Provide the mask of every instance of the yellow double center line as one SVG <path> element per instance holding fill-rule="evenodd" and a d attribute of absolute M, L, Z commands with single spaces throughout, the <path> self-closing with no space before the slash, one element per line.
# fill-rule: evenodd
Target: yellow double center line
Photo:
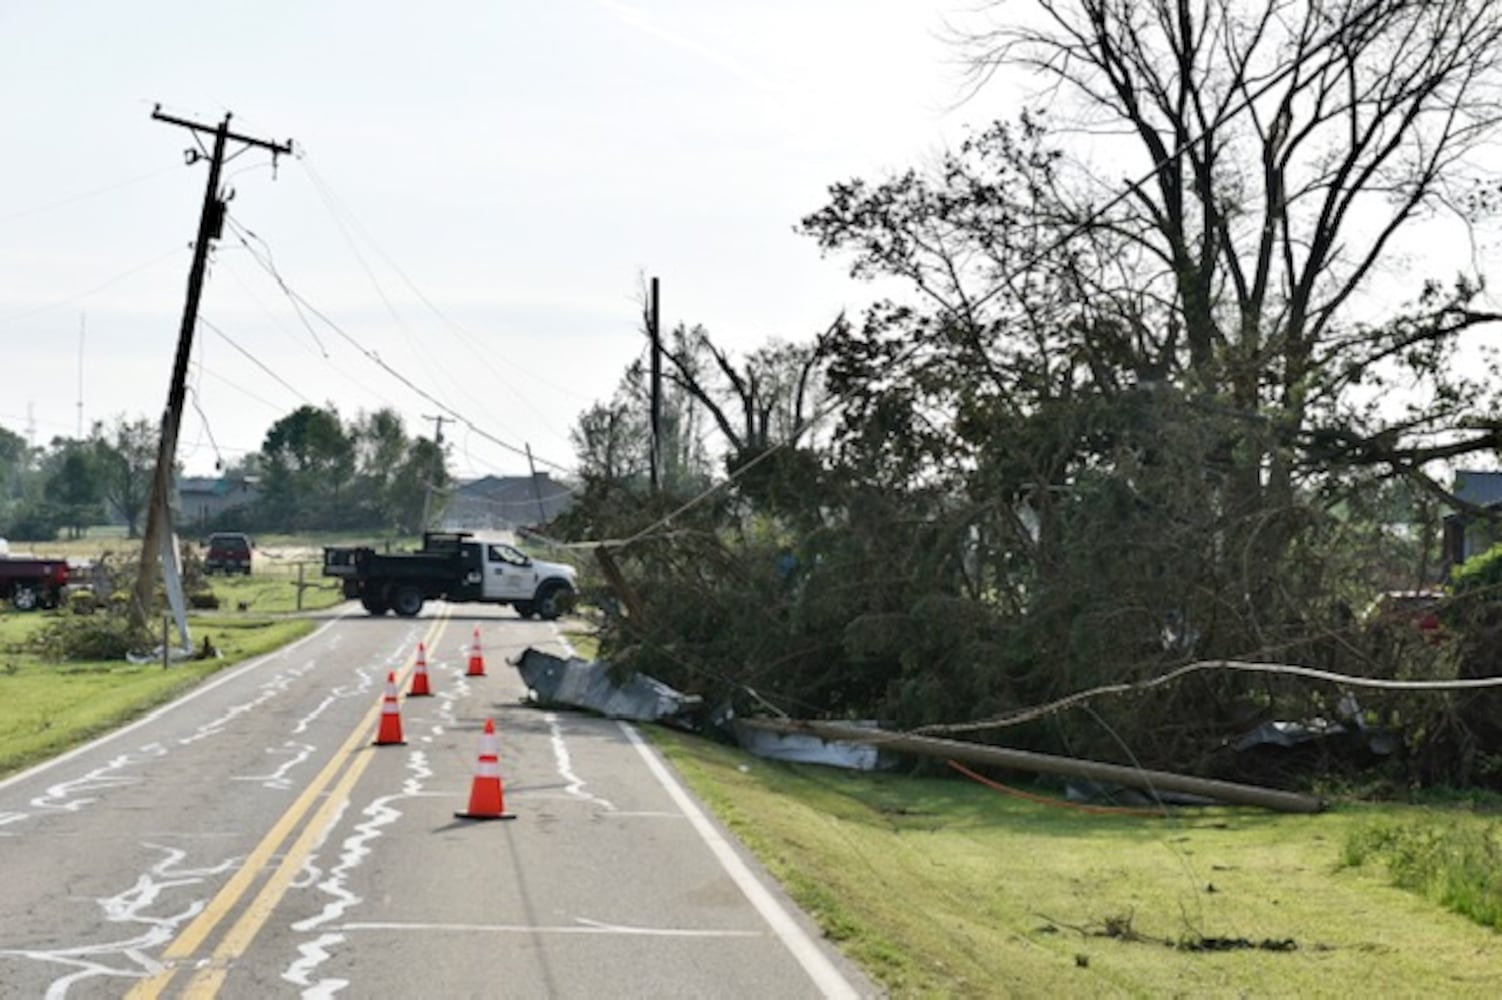
<path fill-rule="evenodd" d="M 368 742 L 383 705 L 378 701 L 367 713 L 321 771 L 280 818 L 206 907 L 162 952 L 163 971 L 138 982 L 127 995 L 128 1000 L 152 1000 L 161 996 L 179 971 L 245 895 L 326 788 L 328 796 L 285 854 L 275 870 L 181 993 L 185 997 L 215 997 L 222 986 L 233 960 L 243 955 L 274 910 L 309 855 L 330 828 L 374 755 L 355 752 Z M 426 647 L 433 648 L 447 623 L 447 607 L 424 636 Z M 411 663 L 401 670 L 396 680 L 400 689 L 410 672 Z M 328 788 L 342 768 L 344 772 L 335 786 Z"/>

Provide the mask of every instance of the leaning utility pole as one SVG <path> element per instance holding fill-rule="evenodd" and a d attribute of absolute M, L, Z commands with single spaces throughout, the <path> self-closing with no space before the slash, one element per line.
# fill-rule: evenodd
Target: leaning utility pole
<path fill-rule="evenodd" d="M 157 559 L 162 554 L 163 543 L 171 540 L 170 502 L 176 446 L 186 389 L 186 378 L 210 243 L 221 236 L 227 201 L 220 193 L 220 179 L 228 140 L 271 151 L 272 157 L 292 151 L 292 142 L 278 143 L 230 132 L 230 113 L 215 127 L 164 114 L 157 105 L 151 118 L 189 129 L 196 135 L 214 135 L 209 161 L 209 174 L 197 233 L 166 410 L 163 414 L 159 446 L 132 610 L 133 621 L 144 626 L 151 613 L 157 576 Z M 189 166 L 204 158 L 199 149 L 186 153 Z"/>

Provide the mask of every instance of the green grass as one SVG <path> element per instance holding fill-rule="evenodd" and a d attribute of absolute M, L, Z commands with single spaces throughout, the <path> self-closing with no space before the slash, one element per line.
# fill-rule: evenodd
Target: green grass
<path fill-rule="evenodd" d="M 965 780 L 859 774 L 763 761 L 706 741 L 658 728 L 652 737 L 693 788 L 760 858 L 840 947 L 897 997 L 1106 996 L 1348 996 L 1356 986 L 1367 996 L 1496 995 L 1502 991 L 1497 934 L 1391 885 L 1380 873 L 1344 863 L 1348 839 L 1377 818 L 1400 821 L 1423 812 L 1413 807 L 1350 805 L 1318 816 L 1288 816 L 1238 809 L 1196 810 L 1168 818 L 1090 815 L 1013 799 Z"/>
<path fill-rule="evenodd" d="M 120 725 L 173 698 L 211 674 L 249 658 L 266 653 L 310 632 L 316 623 L 302 619 L 274 619 L 236 615 L 194 616 L 189 625 L 196 644 L 208 637 L 223 658 L 176 663 L 165 669 L 158 663 L 139 665 L 118 661 L 45 662 L 27 648 L 29 637 L 45 626 L 51 615 L 0 613 L 0 775 L 7 774 L 50 757 Z"/>
<path fill-rule="evenodd" d="M 1344 860 L 1349 866 L 1381 865 L 1394 885 L 1415 892 L 1492 930 L 1502 930 L 1502 828 L 1495 821 L 1485 822 L 1470 815 L 1440 814 L 1412 819 L 1406 822 L 1377 821 L 1346 836 Z"/>
<path fill-rule="evenodd" d="M 238 611 L 242 609 L 259 614 L 287 613 L 297 610 L 298 580 L 298 561 L 275 562 L 264 558 L 257 558 L 251 575 L 215 576 L 209 578 L 212 590 L 219 599 L 221 611 Z M 326 609 L 344 601 L 337 581 L 321 577 L 321 563 L 302 562 L 302 611 Z"/>
<path fill-rule="evenodd" d="M 598 656 L 598 640 L 593 629 L 564 627 L 561 634 L 574 650 L 576 655 L 587 660 L 592 660 Z"/>

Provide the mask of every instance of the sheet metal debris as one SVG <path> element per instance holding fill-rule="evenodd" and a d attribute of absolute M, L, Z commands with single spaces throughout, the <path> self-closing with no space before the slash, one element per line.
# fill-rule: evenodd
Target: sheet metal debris
<path fill-rule="evenodd" d="M 611 677 L 608 663 L 572 657 L 566 659 L 529 647 L 513 663 L 539 702 L 588 709 L 609 717 L 634 721 L 685 721 L 684 717 L 698 710 L 703 703 L 700 697 L 683 693 L 647 675 L 634 674 L 618 685 Z"/>
<path fill-rule="evenodd" d="M 742 749 L 762 758 L 797 763 L 808 763 L 864 771 L 885 769 L 895 765 L 896 757 L 881 752 L 871 744 L 840 740 L 826 740 L 811 733 L 793 732 L 780 732 L 745 725 L 737 718 L 733 726 L 737 741 Z M 856 721 L 848 725 L 875 730 L 878 724 L 873 721 Z"/>

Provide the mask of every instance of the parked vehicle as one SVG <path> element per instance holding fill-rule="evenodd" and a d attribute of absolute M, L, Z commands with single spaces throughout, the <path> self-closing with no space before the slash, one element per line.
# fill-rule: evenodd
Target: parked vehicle
<path fill-rule="evenodd" d="M 208 576 L 218 571 L 227 575 L 235 573 L 251 575 L 254 544 L 250 537 L 242 533 L 219 532 L 210 535 L 206 543 L 206 552 L 204 560 L 204 571 Z"/>
<path fill-rule="evenodd" d="M 502 540 L 482 538 L 466 532 L 427 532 L 420 551 L 408 553 L 380 553 L 370 547 L 325 547 L 323 575 L 342 579 L 344 596 L 359 600 L 369 613 L 380 616 L 389 610 L 408 618 L 419 613 L 425 600 L 443 600 L 460 603 L 476 602 L 512 605 L 522 618 L 556 619 L 571 606 L 575 593 L 576 568 L 568 565 L 533 559 Z"/>
<path fill-rule="evenodd" d="M 0 596 L 9 601 L 16 610 L 24 611 L 55 607 L 62 601 L 69 578 L 69 568 L 66 561 L 19 556 L 9 556 L 8 547 L 0 557 Z"/>
<path fill-rule="evenodd" d="M 1440 613 L 1446 596 L 1441 590 L 1394 590 L 1381 593 L 1363 612 L 1360 619 L 1370 628 L 1384 628 L 1394 625 L 1402 625 L 1416 629 L 1432 641 L 1439 639 L 1443 631 Z"/>

